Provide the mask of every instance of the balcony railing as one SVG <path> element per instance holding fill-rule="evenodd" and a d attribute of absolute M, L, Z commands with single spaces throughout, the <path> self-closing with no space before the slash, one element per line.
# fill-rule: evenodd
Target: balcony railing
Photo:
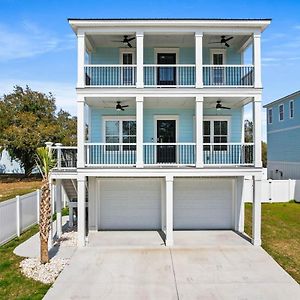
<path fill-rule="evenodd" d="M 85 65 L 85 85 L 88 86 L 113 87 L 134 87 L 136 84 L 136 65 Z"/>
<path fill-rule="evenodd" d="M 203 65 L 203 85 L 206 86 L 254 86 L 254 65 Z"/>
<path fill-rule="evenodd" d="M 143 66 L 144 87 L 195 87 L 196 77 L 196 66 L 193 64 L 180 64 L 168 65 L 148 64 Z M 85 86 L 104 87 L 135 87 L 137 79 L 137 65 L 92 65 L 85 65 Z M 254 65 L 203 65 L 203 86 L 240 87 L 254 87 Z"/>
<path fill-rule="evenodd" d="M 254 144 L 252 143 L 204 143 L 203 150 L 204 160 L 204 165 L 254 165 L 254 158 L 253 154 Z"/>
<path fill-rule="evenodd" d="M 143 158 L 144 166 L 196 166 L 196 143 L 143 143 Z M 132 167 L 136 165 L 136 143 L 85 143 L 85 165 L 88 167 L 109 167 L 130 166 Z M 204 166 L 208 166 L 212 165 L 219 166 L 254 166 L 254 143 L 203 143 L 203 160 Z M 57 158 L 57 169 L 74 169 L 77 165 L 77 147 L 53 146 L 52 148 Z"/>
<path fill-rule="evenodd" d="M 144 65 L 144 86 L 147 87 L 191 87 L 195 86 L 195 65 L 159 65 Z"/>

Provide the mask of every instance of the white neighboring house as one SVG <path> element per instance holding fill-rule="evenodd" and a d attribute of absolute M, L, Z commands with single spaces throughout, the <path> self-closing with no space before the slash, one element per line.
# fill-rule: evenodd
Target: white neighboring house
<path fill-rule="evenodd" d="M 4 174 L 19 173 L 23 173 L 24 171 L 23 169 L 17 161 L 11 159 L 10 155 L 9 154 L 6 150 L 3 150 L 0 154 L 0 174 Z"/>
<path fill-rule="evenodd" d="M 59 200 L 61 186 L 77 192 L 78 206 L 78 246 L 85 246 L 90 231 L 113 230 L 162 230 L 165 234 L 165 245 L 174 245 L 173 230 L 225 229 L 244 232 L 243 188 L 245 175 L 254 178 L 253 233 L 253 245 L 261 245 L 261 185 L 262 173 L 261 150 L 261 34 L 269 24 L 271 20 L 261 19 L 243 20 L 193 19 L 69 19 L 70 24 L 77 37 L 78 48 L 77 69 L 77 88 L 78 146 L 74 148 L 61 145 L 51 145 L 58 155 L 58 167 L 51 173 L 56 185 L 56 195 Z M 244 143 L 243 116 L 244 105 L 252 103 L 254 127 L 254 143 Z M 253 53 L 252 64 L 243 64 L 245 50 L 250 47 Z M 58 220 L 60 220 L 60 205 L 58 205 Z"/>

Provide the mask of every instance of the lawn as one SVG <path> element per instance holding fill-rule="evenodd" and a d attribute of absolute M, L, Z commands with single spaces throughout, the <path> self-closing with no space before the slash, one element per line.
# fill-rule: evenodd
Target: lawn
<path fill-rule="evenodd" d="M 21 274 L 19 267 L 19 263 L 23 258 L 17 256 L 13 254 L 14 248 L 33 235 L 38 232 L 38 226 L 34 226 L 26 232 L 22 234 L 20 238 L 16 238 L 12 241 L 0 247 L 0 299 L 14 299 L 31 300 L 42 299 L 51 285 L 47 285 L 27 278 Z"/>
<path fill-rule="evenodd" d="M 300 203 L 290 202 L 288 203 L 266 203 L 262 204 L 262 247 L 300 284 Z M 252 204 L 246 204 L 245 211 L 245 232 L 251 236 L 251 230 Z"/>
<path fill-rule="evenodd" d="M 10 176 L 8 177 L 4 176 L 0 176 L 0 202 L 3 201 L 13 198 L 18 195 L 23 195 L 31 192 L 41 187 L 41 181 L 39 178 L 33 177 L 25 178 L 22 176 Z"/>

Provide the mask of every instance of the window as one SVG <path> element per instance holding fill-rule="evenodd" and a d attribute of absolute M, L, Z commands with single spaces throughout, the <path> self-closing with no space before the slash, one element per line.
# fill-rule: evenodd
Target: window
<path fill-rule="evenodd" d="M 268 123 L 271 124 L 272 124 L 273 118 L 273 113 L 272 108 L 269 108 L 268 111 Z"/>
<path fill-rule="evenodd" d="M 105 120 L 105 143 L 131 143 L 136 144 L 136 121 L 132 119 L 125 120 L 123 119 L 112 119 L 114 118 Z M 127 145 L 122 146 L 116 145 L 117 146 L 111 145 L 106 146 L 106 151 L 123 151 L 136 150 L 136 146 L 134 144 L 133 146 Z"/>
<path fill-rule="evenodd" d="M 203 123 L 203 142 L 206 143 L 212 143 L 216 144 L 221 143 L 227 143 L 228 141 L 228 121 L 226 120 L 205 120 Z M 225 145 L 214 145 L 213 150 L 216 151 L 225 151 L 227 150 L 227 146 Z M 208 145 L 204 145 L 204 151 L 208 151 L 212 148 Z"/>
<path fill-rule="evenodd" d="M 283 121 L 284 119 L 284 105 L 282 104 L 280 105 L 279 106 L 279 121 Z"/>
<path fill-rule="evenodd" d="M 291 119 L 294 118 L 294 102 L 292 99 L 289 103 L 289 116 Z"/>

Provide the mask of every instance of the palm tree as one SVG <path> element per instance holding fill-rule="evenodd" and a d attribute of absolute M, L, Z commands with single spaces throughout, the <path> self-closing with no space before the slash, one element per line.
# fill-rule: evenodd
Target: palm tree
<path fill-rule="evenodd" d="M 49 262 L 48 243 L 49 236 L 50 232 L 52 218 L 51 215 L 51 206 L 50 187 L 50 183 L 49 178 L 51 169 L 55 166 L 55 161 L 53 158 L 53 154 L 51 149 L 46 147 L 41 147 L 36 150 L 36 163 L 39 170 L 43 178 L 41 191 L 40 210 L 39 233 L 40 231 L 40 255 L 41 263 L 44 264 Z"/>

